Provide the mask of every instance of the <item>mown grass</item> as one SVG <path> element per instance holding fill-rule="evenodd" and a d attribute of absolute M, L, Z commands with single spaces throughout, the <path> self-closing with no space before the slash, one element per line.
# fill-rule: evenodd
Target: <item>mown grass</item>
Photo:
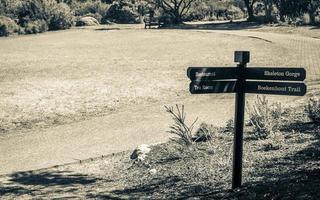
<path fill-rule="evenodd" d="M 113 25 L 115 26 L 92 27 L 85 29 L 75 29 L 58 32 L 47 33 L 35 36 L 25 36 L 0 39 L 0 62 L 1 68 L 0 81 L 0 133 L 8 133 L 38 127 L 48 127 L 88 119 L 93 117 L 106 115 L 126 105 L 141 105 L 151 102 L 157 102 L 161 107 L 160 101 L 172 103 L 177 100 L 173 98 L 178 96 L 182 99 L 192 99 L 188 93 L 188 81 L 185 74 L 187 66 L 230 66 L 233 62 L 233 51 L 243 49 L 252 51 L 251 66 L 302 66 L 306 68 L 308 80 L 313 80 L 319 76 L 319 41 L 310 37 L 297 38 L 286 35 L 260 32 L 233 31 L 189 30 L 144 30 L 142 25 Z M 249 37 L 253 35 L 261 39 Z"/>

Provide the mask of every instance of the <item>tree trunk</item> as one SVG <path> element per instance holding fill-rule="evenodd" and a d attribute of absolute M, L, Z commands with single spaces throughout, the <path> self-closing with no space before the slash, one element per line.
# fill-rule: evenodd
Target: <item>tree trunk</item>
<path fill-rule="evenodd" d="M 272 22 L 273 18 L 272 20 L 272 12 L 273 4 L 272 0 L 264 0 L 265 8 L 265 14 L 266 22 Z"/>
<path fill-rule="evenodd" d="M 315 3 L 312 1 L 311 1 L 308 8 L 308 13 L 310 20 L 310 24 L 313 25 L 316 23 L 315 17 L 316 17 L 317 6 L 313 4 Z"/>
<path fill-rule="evenodd" d="M 285 16 L 284 11 L 285 13 L 285 9 L 284 6 L 285 8 L 285 4 L 284 0 L 282 0 L 280 1 L 279 10 L 280 20 L 281 22 L 285 22 Z"/>
<path fill-rule="evenodd" d="M 182 18 L 179 12 L 179 9 L 176 9 L 174 12 L 174 19 L 175 17 L 174 22 L 176 24 L 178 24 L 182 22 Z"/>
<path fill-rule="evenodd" d="M 254 2 L 250 3 L 250 0 L 244 0 L 246 8 L 247 8 L 248 16 L 248 21 L 253 21 L 254 19 L 253 7 L 253 3 Z"/>
<path fill-rule="evenodd" d="M 315 16 L 315 12 L 308 11 L 310 12 L 308 12 L 310 20 L 310 25 L 315 25 L 316 23 Z"/>

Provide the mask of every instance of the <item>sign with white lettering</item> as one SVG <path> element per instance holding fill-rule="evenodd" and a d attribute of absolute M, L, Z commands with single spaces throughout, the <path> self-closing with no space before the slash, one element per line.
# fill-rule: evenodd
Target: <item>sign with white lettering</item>
<path fill-rule="evenodd" d="M 187 76 L 193 81 L 206 81 L 210 80 L 229 79 L 237 79 L 237 68 L 235 67 L 189 67 L 187 71 Z"/>
<path fill-rule="evenodd" d="M 304 96 L 306 92 L 306 85 L 303 83 L 296 83 L 276 82 L 263 82 L 247 81 L 246 84 L 246 93 L 250 93 L 267 94 L 281 95 L 300 96 Z"/>
<path fill-rule="evenodd" d="M 187 75 L 191 80 L 189 87 L 190 92 L 194 94 L 221 93 L 236 93 L 235 98 L 234 142 L 234 151 L 232 175 L 232 187 L 233 189 L 241 187 L 242 179 L 242 165 L 243 143 L 244 117 L 245 109 L 245 94 L 247 93 L 268 94 L 281 95 L 302 96 L 306 94 L 307 88 L 305 84 L 298 81 L 304 81 L 306 77 L 306 71 L 302 68 L 269 68 L 265 67 L 255 68 L 247 68 L 247 64 L 250 60 L 250 51 L 236 51 L 234 55 L 234 61 L 240 63 L 235 67 L 190 67 L 187 71 Z M 251 81 L 253 80 L 270 80 L 297 81 L 295 82 L 277 82 Z M 222 80 L 220 79 L 237 79 L 235 80 Z"/>
<path fill-rule="evenodd" d="M 189 87 L 191 95 L 192 94 L 198 94 L 217 93 L 232 93 L 236 91 L 236 81 L 194 81 L 190 83 L 190 87 Z"/>
<path fill-rule="evenodd" d="M 260 67 L 262 68 L 246 68 L 245 77 L 247 79 L 266 80 L 277 80 L 296 81 L 304 81 L 306 77 L 306 73 L 305 69 L 301 68 L 266 68 Z"/>

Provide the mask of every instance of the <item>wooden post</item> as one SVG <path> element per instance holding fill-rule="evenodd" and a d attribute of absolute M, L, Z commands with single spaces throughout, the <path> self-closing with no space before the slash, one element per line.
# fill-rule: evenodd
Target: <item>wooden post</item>
<path fill-rule="evenodd" d="M 246 64 L 250 61 L 250 52 L 246 51 L 235 51 L 235 62 L 239 62 L 238 67 L 238 78 L 236 88 L 235 111 L 235 117 L 234 124 L 235 122 L 234 133 L 234 141 L 233 162 L 232 185 L 232 189 L 241 187 L 242 179 L 242 168 L 243 146 L 243 133 L 244 123 L 245 101 L 245 86 L 246 82 L 245 77 Z"/>

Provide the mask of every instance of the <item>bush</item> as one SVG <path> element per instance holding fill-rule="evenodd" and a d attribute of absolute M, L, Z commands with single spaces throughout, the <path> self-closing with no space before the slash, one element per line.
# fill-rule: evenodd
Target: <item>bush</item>
<path fill-rule="evenodd" d="M 186 15 L 185 20 L 187 21 L 202 20 L 206 18 L 209 15 L 210 11 L 210 7 L 204 2 L 196 2 L 190 9 Z"/>
<path fill-rule="evenodd" d="M 0 0 L 0 15 L 3 15 L 12 19 L 14 19 L 16 18 L 14 14 L 15 14 L 15 12 L 20 5 L 24 1 L 18 0 Z"/>
<path fill-rule="evenodd" d="M 58 3 L 60 4 L 54 4 L 52 8 L 50 10 L 49 15 L 48 26 L 50 30 L 55 30 L 66 29 L 71 27 L 73 23 L 73 16 L 70 9 L 67 4 L 62 3 Z"/>
<path fill-rule="evenodd" d="M 201 123 L 199 128 L 194 135 L 193 140 L 195 142 L 205 142 L 213 140 L 214 135 L 218 130 L 218 128 L 211 125 L 209 125 L 205 123 Z"/>
<path fill-rule="evenodd" d="M 306 111 L 310 120 L 314 123 L 315 123 L 319 124 L 320 122 L 320 98 L 314 97 L 313 97 L 309 99 L 308 104 L 306 107 Z"/>
<path fill-rule="evenodd" d="M 103 15 L 104 16 L 109 7 L 109 5 L 104 3 L 102 3 L 99 1 L 88 1 L 83 3 L 75 1 L 73 1 L 70 6 L 71 8 L 74 12 L 75 16 L 88 16 L 93 17 L 99 21 L 100 23 Z"/>
<path fill-rule="evenodd" d="M 227 16 L 228 14 L 229 18 L 234 19 L 241 19 L 245 17 L 244 12 L 238 7 L 232 5 L 227 11 Z"/>
<path fill-rule="evenodd" d="M 138 17 L 138 13 L 134 12 L 132 7 L 130 7 L 126 5 L 125 6 L 117 2 L 114 2 L 107 11 L 102 21 L 106 21 L 108 20 L 113 21 L 119 23 L 137 23 L 139 22 Z"/>
<path fill-rule="evenodd" d="M 30 27 L 36 27 L 40 21 L 45 21 L 47 25 L 49 30 L 56 30 L 70 28 L 72 24 L 73 16 L 67 4 L 61 3 L 58 4 L 55 0 L 26 0 L 21 3 L 17 8 L 14 14 L 18 17 L 20 26 L 30 29 Z"/>
<path fill-rule="evenodd" d="M 281 123 L 281 118 L 283 111 L 280 103 L 273 104 L 269 104 L 269 103 L 265 96 L 260 97 L 258 95 L 252 107 L 248 106 L 247 107 L 247 112 L 249 115 L 249 120 L 251 124 L 253 127 L 253 134 L 254 138 L 259 139 L 264 139 L 268 138 L 271 134 L 278 130 Z"/>
<path fill-rule="evenodd" d="M 19 33 L 21 32 L 20 28 L 16 23 L 15 21 L 9 18 L 4 16 L 0 16 L 0 36 L 7 36 L 15 33 Z"/>
<path fill-rule="evenodd" d="M 225 133 L 233 133 L 234 131 L 234 120 L 232 119 L 228 119 L 230 120 L 226 121 L 225 127 L 222 128 L 222 131 Z"/>
<path fill-rule="evenodd" d="M 26 27 L 29 22 L 30 21 L 43 20 L 47 18 L 48 15 L 49 17 L 48 9 L 50 9 L 50 6 L 49 6 L 47 1 L 33 0 L 27 0 L 25 1 L 24 1 L 20 4 L 17 7 L 15 11 L 15 15 L 18 19 L 19 21 L 19 25 L 23 27 Z"/>
<path fill-rule="evenodd" d="M 26 26 L 25 28 L 25 32 L 26 34 L 30 34 L 41 33 L 47 31 L 48 29 L 47 23 L 43 20 L 38 20 L 34 21 L 29 21 Z"/>

